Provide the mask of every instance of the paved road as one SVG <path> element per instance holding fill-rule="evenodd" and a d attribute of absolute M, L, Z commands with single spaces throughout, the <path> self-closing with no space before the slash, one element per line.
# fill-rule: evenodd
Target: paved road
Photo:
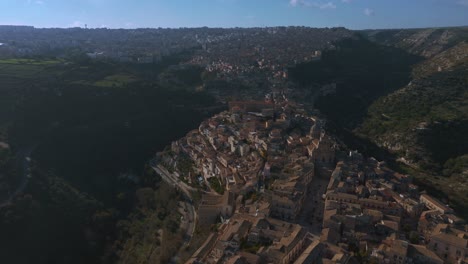
<path fill-rule="evenodd" d="M 308 194 L 306 198 L 306 201 L 296 221 L 299 224 L 307 228 L 310 233 L 315 235 L 320 236 L 322 228 L 322 223 L 324 206 L 324 202 L 322 196 L 326 191 L 328 183 L 328 179 L 315 176 L 312 180 L 311 184 L 308 189 Z"/>
<path fill-rule="evenodd" d="M 157 173 L 161 176 L 163 180 L 170 184 L 179 189 L 184 193 L 185 199 L 186 208 L 189 215 L 188 220 L 189 221 L 185 237 L 185 241 L 183 246 L 181 249 L 189 245 L 195 231 L 196 224 L 197 218 L 197 214 L 195 208 L 193 204 L 193 199 L 191 191 L 195 191 L 196 189 L 188 185 L 181 181 L 175 176 L 170 173 L 164 168 L 152 161 L 151 160 L 150 165 L 156 173 Z"/>
<path fill-rule="evenodd" d="M 150 166 L 152 167 L 154 171 L 160 175 L 165 181 L 179 188 L 188 198 L 192 199 L 192 196 L 191 191 L 196 191 L 198 190 L 188 185 L 184 182 L 179 179 L 174 175 L 170 173 L 164 168 L 162 166 L 158 165 L 152 163 Z"/>

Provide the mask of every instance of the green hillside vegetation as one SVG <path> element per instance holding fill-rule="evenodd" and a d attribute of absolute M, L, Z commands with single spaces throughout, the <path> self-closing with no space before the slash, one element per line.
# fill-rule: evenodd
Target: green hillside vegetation
<path fill-rule="evenodd" d="M 97 81 L 93 84 L 96 86 L 103 87 L 113 87 L 124 86 L 129 84 L 135 81 L 134 77 L 130 75 L 121 74 L 119 75 L 113 75 L 107 76 L 102 80 Z"/>
<path fill-rule="evenodd" d="M 62 178 L 36 170 L 34 173 L 35 177 L 30 183 L 27 190 L 27 194 L 17 199 L 13 206 L 0 208 L 0 230 L 2 234 L 1 245 L 9 245 L 9 250 L 0 250 L 0 258 L 7 263 L 94 263 L 94 256 L 100 249 L 101 242 L 105 239 L 97 234 L 106 234 L 105 230 L 97 230 L 91 216 L 97 211 L 102 209 L 102 204 L 92 197 L 77 190 L 65 182 Z"/>
<path fill-rule="evenodd" d="M 468 155 L 463 155 L 456 158 L 451 158 L 446 161 L 444 165 L 444 169 L 443 174 L 447 176 L 454 175 L 458 175 L 465 174 L 465 177 L 466 176 L 468 169 Z"/>
<path fill-rule="evenodd" d="M 363 38 L 345 40 L 336 44 L 338 49 L 324 52 L 321 61 L 302 64 L 290 69 L 291 79 L 305 89 L 320 89 L 321 85 L 333 83 L 337 84 L 336 93 L 316 98 L 302 98 L 302 100 L 316 100 L 315 106 L 331 120 L 340 126 L 352 129 L 358 125 L 366 115 L 368 106 L 377 98 L 390 93 L 406 85 L 411 79 L 411 66 L 421 61 L 420 57 L 409 54 L 399 49 L 377 45 Z"/>
<path fill-rule="evenodd" d="M 424 130 L 437 122 L 463 120 L 468 118 L 468 107 L 466 103 L 468 99 L 468 69 L 466 65 L 449 72 L 442 72 L 425 78 L 412 81 L 410 85 L 392 94 L 377 100 L 369 109 L 369 116 L 362 127 L 362 132 L 373 137 L 394 131 L 405 132 L 410 132 L 417 129 Z"/>
<path fill-rule="evenodd" d="M 46 58 L 10 59 L 0 60 L 0 142 L 7 142 L 11 148 L 0 149 L 0 202 L 19 186 L 23 179 L 21 160 L 16 160 L 19 153 L 34 146 L 32 176 L 24 191 L 17 196 L 10 205 L 0 207 L 0 245 L 9 245 L 16 250 L 0 251 L 0 259 L 6 263 L 166 263 L 182 244 L 180 214 L 176 211 L 179 194 L 155 175 L 154 171 L 145 164 L 155 153 L 198 126 L 203 119 L 220 109 L 212 95 L 230 94 L 235 98 L 248 88 L 236 82 L 215 80 L 200 67 L 179 64 L 191 56 L 189 52 L 168 57 L 158 64 L 127 64 L 108 61 L 93 61 L 77 52 L 67 59 Z M 358 149 L 366 155 L 384 159 L 397 170 L 414 175 L 419 185 L 453 206 L 466 217 L 468 201 L 468 78 L 467 46 L 468 28 L 442 28 L 436 29 L 386 30 L 359 31 L 361 36 L 336 43 L 336 49 L 324 52 L 321 60 L 298 65 L 289 69 L 290 79 L 297 87 L 295 92 L 306 106 L 314 105 L 328 118 L 327 129 L 351 147 Z M 182 161 L 178 168 L 185 174 L 189 174 L 192 164 Z M 321 94 L 322 85 L 336 84 L 336 91 Z M 210 183 L 212 188 L 222 194 L 223 187 L 217 180 Z M 197 248 L 192 244 L 185 254 Z M 407 164 L 394 162 L 399 158 Z"/>
<path fill-rule="evenodd" d="M 430 192 L 453 205 L 461 215 L 467 211 L 468 197 L 466 154 L 468 149 L 468 90 L 467 53 L 468 28 L 440 28 L 434 29 L 387 30 L 372 30 L 359 32 L 364 38 L 344 41 L 336 44 L 338 49 L 324 52 L 321 61 L 303 64 L 289 70 L 292 80 L 298 84 L 300 91 L 310 96 L 301 99 L 307 103 L 315 99 L 315 107 L 328 117 L 328 128 L 350 147 L 358 149 L 365 154 L 389 161 L 396 169 L 416 176 L 417 183 Z M 326 94 L 318 92 L 322 85 L 336 83 L 336 91 Z M 398 164 L 393 161 L 401 157 L 408 165 Z"/>
<path fill-rule="evenodd" d="M 440 72 L 430 76 L 415 80 L 408 86 L 388 96 L 380 98 L 369 109 L 369 115 L 357 132 L 381 146 L 393 150 L 399 157 L 403 157 L 421 172 L 420 178 L 428 185 L 443 191 L 458 206 L 464 205 L 460 211 L 465 211 L 468 199 L 465 195 L 468 191 L 468 164 L 466 158 L 468 147 L 468 64 L 464 64 L 446 72 Z"/>
<path fill-rule="evenodd" d="M 462 42 L 429 59 L 424 61 L 413 68 L 413 78 L 420 78 L 429 76 L 436 73 L 440 71 L 447 71 L 457 66 L 468 63 L 468 41 L 462 41 Z"/>
<path fill-rule="evenodd" d="M 117 223 L 119 233 L 119 237 L 114 246 L 119 257 L 118 263 L 168 263 L 170 259 L 179 249 L 182 245 L 183 237 L 183 232 L 179 229 L 181 215 L 174 208 L 178 207 L 177 203 L 181 199 L 172 186 L 162 182 L 160 186 L 155 189 L 151 188 L 141 188 L 136 191 L 137 203 L 137 209 L 129 216 L 128 220 L 122 220 Z"/>
<path fill-rule="evenodd" d="M 17 58 L 13 59 L 4 59 L 0 60 L 0 64 L 27 65 L 51 65 L 56 64 L 62 62 L 62 60 L 54 59 L 47 60 L 41 59 L 32 59 L 20 58 Z"/>
<path fill-rule="evenodd" d="M 27 64 L 23 65 L 15 64 L 2 65 L 4 70 L 0 76 L 0 87 L 1 98 L 6 101 L 2 106 L 0 124 L 5 127 L 8 135 L 4 135 L 13 147 L 17 148 L 24 145 L 40 143 L 35 155 L 42 166 L 55 169 L 73 183 L 87 191 L 98 193 L 104 189 L 113 189 L 104 178 L 111 174 L 113 178 L 124 170 L 140 171 L 143 163 L 158 149 L 163 148 L 166 144 L 182 135 L 201 121 L 205 113 L 192 110 L 214 105 L 214 101 L 206 93 L 196 92 L 187 85 L 179 85 L 179 89 L 166 88 L 158 82 L 158 74 L 164 72 L 164 68 L 159 65 L 126 65 L 102 62 L 73 63 L 69 62 L 55 65 Z M 185 78 L 182 73 L 178 78 Z M 95 178 L 97 172 L 100 176 Z"/>
<path fill-rule="evenodd" d="M 22 177 L 13 173 L 16 168 L 15 153 L 33 145 L 37 146 L 32 155 L 37 167 L 32 174 L 32 182 L 28 183 L 26 190 L 15 199 L 12 205 L 0 209 L 0 221 L 7 221 L 8 232 L 0 240 L 0 244 L 14 243 L 18 249 L 32 248 L 24 252 L 2 252 L 2 260 L 9 263 L 101 263 L 112 262 L 118 258 L 112 246 L 117 238 L 121 242 L 127 237 L 118 235 L 117 221 L 127 219 L 131 227 L 140 223 L 143 216 L 136 217 L 133 211 L 136 188 L 155 188 L 154 181 L 142 177 L 143 166 L 155 153 L 199 124 L 210 112 L 203 109 L 215 105 L 214 98 L 203 92 L 196 92 L 196 86 L 192 84 L 198 71 L 189 69 L 179 72 L 177 78 L 184 80 L 176 86 L 166 86 L 167 77 L 161 78 L 169 67 L 185 59 L 186 53 L 164 59 L 160 64 L 135 65 L 83 59 L 66 61 L 46 59 L 8 60 L 0 64 L 0 138 L 11 145 L 10 165 L 0 166 L 1 185 L 13 191 Z M 38 258 L 40 250 L 50 252 L 39 256 L 51 256 L 51 259 Z M 137 245 L 129 244 L 123 251 L 136 249 Z M 161 203 L 169 203 L 169 197 L 161 197 Z M 28 234 L 39 238 L 28 239 Z"/>
<path fill-rule="evenodd" d="M 450 27 L 446 28 L 437 28 L 415 29 L 400 29 L 378 30 L 364 30 L 359 32 L 371 40 L 377 43 L 402 49 L 412 54 L 422 56 L 426 58 L 430 58 L 468 39 L 468 27 Z"/>
<path fill-rule="evenodd" d="M 452 28 L 376 31 L 371 32 L 370 37 L 377 43 L 400 48 L 411 53 L 423 56 L 428 59 L 414 65 L 412 69 L 412 81 L 395 92 L 377 99 L 368 109 L 368 114 L 363 123 L 354 133 L 385 149 L 404 160 L 411 168 L 400 165 L 403 169 L 416 176 L 418 183 L 433 194 L 448 202 L 457 209 L 459 213 L 466 217 L 468 198 L 466 194 L 468 190 L 468 175 L 466 157 L 468 146 L 468 75 L 467 69 L 468 65 L 468 28 Z"/>
<path fill-rule="evenodd" d="M 8 198 L 10 194 L 14 188 L 16 186 L 21 182 L 18 176 L 18 171 L 15 158 L 12 152 L 9 148 L 2 148 L 0 145 L 0 196 L 1 202 Z"/>
<path fill-rule="evenodd" d="M 399 47 L 412 53 L 421 55 L 428 58 L 412 67 L 412 82 L 391 94 L 378 99 L 369 107 L 368 114 L 364 122 L 355 132 L 383 148 L 389 150 L 398 157 L 403 158 L 410 167 L 405 168 L 415 175 L 420 184 L 433 193 L 457 208 L 459 213 L 467 217 L 468 191 L 468 163 L 466 158 L 468 147 L 468 92 L 468 27 L 460 28 L 449 28 L 381 31 L 367 31 L 369 38 L 379 43 Z"/>

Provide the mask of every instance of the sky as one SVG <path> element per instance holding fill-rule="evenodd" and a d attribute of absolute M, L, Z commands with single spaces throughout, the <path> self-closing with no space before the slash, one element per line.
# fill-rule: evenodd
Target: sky
<path fill-rule="evenodd" d="M 250 27 L 283 26 L 338 27 L 345 27 L 350 29 L 405 28 L 460 26 L 468 26 L 468 0 L 0 0 L 0 25 L 31 25 L 37 27 L 82 27 L 86 25 L 90 28 L 106 27 L 111 28 L 130 28 L 153 27 L 171 28 L 188 27 Z"/>

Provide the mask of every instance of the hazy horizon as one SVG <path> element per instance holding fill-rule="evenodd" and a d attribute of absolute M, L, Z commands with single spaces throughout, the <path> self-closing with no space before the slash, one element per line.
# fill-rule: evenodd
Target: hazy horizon
<path fill-rule="evenodd" d="M 130 1 L 122 0 L 73 0 L 69 1 L 49 0 L 5 0 L 0 3 L 0 10 L 3 10 L 0 25 L 29 25 L 39 28 L 71 28 L 75 27 L 104 28 L 190 28 L 204 27 L 231 28 L 239 27 L 243 28 L 260 27 L 291 26 L 301 26 L 321 28 L 326 27 L 345 27 L 353 30 L 370 29 L 422 28 L 433 27 L 459 27 L 468 25 L 468 0 L 415 0 L 410 2 L 402 0 L 388 1 L 356 0 L 274 0 L 270 1 L 260 0 L 256 1 L 238 0 L 206 0 L 202 1 L 186 0 L 160 1 L 141 0 L 136 4 Z"/>
<path fill-rule="evenodd" d="M 22 25 L 0 24 L 0 27 L 14 26 L 23 27 L 32 27 L 36 29 L 72 29 L 76 28 L 87 29 L 98 29 L 119 30 L 123 29 L 124 30 L 150 29 L 202 29 L 200 28 L 217 29 L 219 28 L 224 29 L 234 29 L 239 28 L 243 29 L 264 28 L 290 27 L 320 28 L 339 28 L 341 27 L 346 29 L 355 31 L 366 30 L 388 30 L 411 29 L 438 28 L 461 28 L 468 27 L 468 25 L 442 26 L 413 27 L 387 28 L 371 28 L 353 29 L 345 26 L 329 27 L 320 27 L 297 25 L 292 25 L 284 26 L 280 25 L 276 26 L 250 26 L 242 27 L 244 26 L 222 27 L 199 26 L 195 27 L 135 27 L 131 28 L 115 27 L 91 27 L 86 25 L 73 27 L 39 27 L 32 25 Z"/>

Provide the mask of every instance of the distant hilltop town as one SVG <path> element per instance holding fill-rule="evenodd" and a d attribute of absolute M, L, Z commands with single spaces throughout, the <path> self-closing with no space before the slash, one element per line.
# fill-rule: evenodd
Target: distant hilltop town
<path fill-rule="evenodd" d="M 18 256 L 31 260 L 48 252 L 47 261 L 71 259 L 77 262 L 100 262 L 216 264 L 311 263 L 468 264 L 468 226 L 465 220 L 468 201 L 467 190 L 468 156 L 466 152 L 468 51 L 466 28 L 359 30 L 353 31 L 342 28 L 278 27 L 256 28 L 151 28 L 129 29 L 85 28 L 37 28 L 25 26 L 0 26 L 1 95 L 0 152 L 0 196 L 5 230 L 14 235 L 3 236 L 12 249 L 5 254 L 19 262 Z M 140 175 L 136 173 L 154 148 L 158 149 Z M 27 240 L 37 230 L 47 235 Z M 44 239 L 48 240 L 45 248 L 35 246 Z M 43 224 L 51 222 L 64 223 L 59 227 Z M 39 217 L 33 217 L 27 208 L 33 208 Z"/>
<path fill-rule="evenodd" d="M 197 210 L 196 220 L 198 226 L 211 226 L 218 223 L 203 245 L 195 252 L 187 263 L 442 263 L 468 263 L 468 235 L 464 221 L 456 216 L 451 208 L 435 198 L 420 191 L 411 176 L 392 171 L 385 163 L 340 146 L 334 138 L 325 131 L 325 120 L 307 115 L 301 105 L 291 101 L 281 94 L 268 94 L 265 101 L 237 101 L 229 103 L 229 110 L 216 115 L 200 124 L 199 128 L 190 132 L 183 138 L 172 143 L 171 148 L 158 154 L 154 164 L 176 186 L 183 189 L 191 188 L 203 191 Z"/>
<path fill-rule="evenodd" d="M 221 28 L 186 28 L 174 29 L 152 28 L 130 29 L 116 29 L 98 28 L 94 29 L 80 28 L 36 28 L 28 26 L 0 26 L 0 41 L 3 45 L 0 56 L 43 55 L 51 54 L 64 55 L 68 48 L 78 49 L 93 58 L 110 58 L 124 62 L 149 63 L 169 55 L 192 49 L 199 50 L 196 60 L 209 62 L 212 57 L 231 63 L 236 63 L 247 58 L 259 58 L 260 64 L 264 64 L 272 60 L 282 61 L 292 63 L 296 58 L 310 59 L 317 55 L 314 50 L 322 50 L 333 46 L 332 42 L 345 38 L 352 37 L 354 33 L 344 28 L 334 28 L 328 29 L 301 27 L 242 28 L 225 29 Z"/>
<path fill-rule="evenodd" d="M 344 28 L 273 27 L 269 28 L 235 28 L 229 29 L 215 28 L 145 29 L 113 29 L 99 28 L 95 29 L 77 28 L 62 29 L 58 28 L 44 29 L 21 26 L 0 26 L 0 57 L 19 57 L 44 56 L 65 57 L 77 53 L 84 54 L 92 60 L 109 60 L 127 63 L 149 64 L 158 63 L 171 56 L 184 53 L 190 54 L 183 64 L 201 66 L 215 76 L 217 80 L 238 80 L 248 86 L 265 80 L 273 86 L 286 81 L 288 75 L 288 68 L 297 64 L 321 59 L 322 51 L 336 49 L 334 43 L 343 39 L 356 37 L 354 33 Z"/>

